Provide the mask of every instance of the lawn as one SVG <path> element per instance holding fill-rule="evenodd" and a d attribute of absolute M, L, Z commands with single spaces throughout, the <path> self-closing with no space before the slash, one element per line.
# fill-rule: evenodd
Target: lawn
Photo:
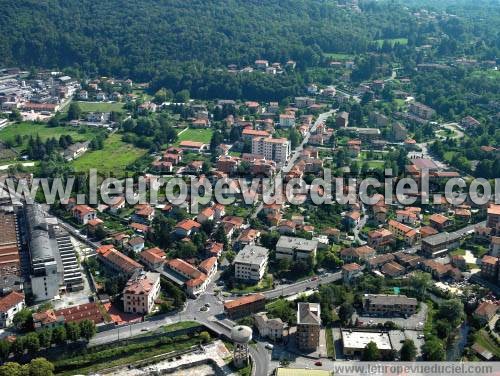
<path fill-rule="evenodd" d="M 196 322 L 192 321 L 183 321 L 176 323 L 165 326 L 163 328 L 166 333 L 174 332 L 174 331 L 192 328 L 201 326 L 200 325 L 200 324 Z"/>
<path fill-rule="evenodd" d="M 348 60 L 353 59 L 353 55 L 348 54 L 344 53 L 324 53 L 325 56 L 334 60 Z"/>
<path fill-rule="evenodd" d="M 92 374 L 99 370 L 106 369 L 111 367 L 122 366 L 145 359 L 175 351 L 186 350 L 196 345 L 201 341 L 197 338 L 188 338 L 178 337 L 176 342 L 163 338 L 146 340 L 136 343 L 103 347 L 87 349 L 86 353 L 63 354 L 59 360 L 53 361 L 56 375 Z"/>
<path fill-rule="evenodd" d="M 260 282 L 254 285 L 237 285 L 236 288 L 235 288 L 230 291 L 234 294 L 240 293 L 241 294 L 245 294 L 262 291 L 268 290 L 272 288 L 273 286 L 273 277 L 271 274 L 267 274 Z"/>
<path fill-rule="evenodd" d="M 206 144 L 210 143 L 211 138 L 213 133 L 213 129 L 190 129 L 190 128 L 182 132 L 182 130 L 178 137 L 177 145 L 182 141 L 188 141 L 201 142 Z"/>
<path fill-rule="evenodd" d="M 500 347 L 496 345 L 494 341 L 490 336 L 485 330 L 480 330 L 477 334 L 476 338 L 476 342 L 484 348 L 492 353 L 497 357 L 500 357 Z"/>
<path fill-rule="evenodd" d="M 146 154 L 146 150 L 137 148 L 130 144 L 123 142 L 121 135 L 116 133 L 111 135 L 105 140 L 103 149 L 89 152 L 72 162 L 73 166 L 76 171 L 84 172 L 92 168 L 97 169 L 98 173 L 101 174 L 107 175 L 111 173 L 116 177 L 123 177 L 126 167 L 134 162 L 139 158 Z"/>
<path fill-rule="evenodd" d="M 375 40 L 379 47 L 382 47 L 385 41 L 387 41 L 393 46 L 397 43 L 399 43 L 401 45 L 405 45 L 408 43 L 408 39 L 406 38 L 395 38 L 393 39 L 381 39 Z"/>
<path fill-rule="evenodd" d="M 326 328 L 325 330 L 326 340 L 327 352 L 327 356 L 330 358 L 335 358 L 335 351 L 334 340 L 333 335 L 332 328 Z"/>
<path fill-rule="evenodd" d="M 81 109 L 83 113 L 92 112 L 124 112 L 125 110 L 123 107 L 125 103 L 115 102 L 91 102 L 77 101 L 77 102 Z M 66 109 L 70 107 L 67 105 Z"/>
<path fill-rule="evenodd" d="M 74 141 L 83 141 L 91 139 L 97 131 L 95 129 L 87 127 L 82 127 L 78 128 L 70 126 L 66 126 L 50 127 L 45 124 L 41 124 L 30 122 L 22 122 L 20 123 L 10 125 L 0 130 L 0 139 L 5 140 L 10 140 L 14 142 L 17 135 L 19 135 L 23 138 L 21 146 L 15 146 L 16 150 L 21 151 L 25 149 L 28 143 L 29 137 L 30 136 L 36 137 L 37 133 L 43 141 L 54 136 L 57 140 L 62 135 L 70 135 Z"/>

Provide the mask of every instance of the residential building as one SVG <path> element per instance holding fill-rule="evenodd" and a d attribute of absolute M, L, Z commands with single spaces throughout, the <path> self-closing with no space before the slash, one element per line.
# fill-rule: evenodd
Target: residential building
<path fill-rule="evenodd" d="M 131 277 L 128 281 L 123 291 L 123 296 L 124 312 L 129 313 L 134 313 L 147 314 L 151 313 L 154 307 L 154 302 L 160 290 L 160 273 L 146 272 L 140 272 Z"/>
<path fill-rule="evenodd" d="M 412 246 L 416 244 L 420 239 L 419 233 L 414 229 L 408 226 L 394 220 L 389 220 L 388 225 L 389 230 L 393 233 L 395 237 L 400 239 L 404 241 L 408 245 Z"/>
<path fill-rule="evenodd" d="M 141 252 L 144 248 L 145 243 L 144 238 L 143 238 L 139 236 L 135 236 L 135 237 L 130 238 L 126 244 L 126 248 L 131 251 L 135 253 L 137 253 Z"/>
<path fill-rule="evenodd" d="M 181 259 L 171 259 L 166 264 L 167 268 L 164 269 L 165 274 L 164 275 L 178 285 L 183 286 L 191 297 L 196 297 L 205 290 L 209 280 L 206 274 L 202 272 L 192 265 Z"/>
<path fill-rule="evenodd" d="M 291 153 L 291 149 L 290 142 L 285 138 L 256 137 L 252 141 L 252 153 L 263 157 L 267 160 L 271 160 L 277 163 L 283 164 L 287 162 L 289 158 Z"/>
<path fill-rule="evenodd" d="M 264 295 L 259 293 L 260 294 L 253 294 L 241 297 L 233 300 L 225 301 L 224 304 L 224 311 L 228 317 L 232 319 L 236 319 L 250 315 L 250 314 L 259 312 L 264 310 L 265 306 L 266 299 Z"/>
<path fill-rule="evenodd" d="M 423 104 L 418 102 L 413 102 L 415 103 L 410 103 L 409 108 L 410 113 L 418 117 L 426 120 L 430 120 L 436 114 L 435 110 Z"/>
<path fill-rule="evenodd" d="M 284 128 L 291 128 L 295 127 L 295 115 L 293 114 L 280 114 L 279 118 L 280 126 Z"/>
<path fill-rule="evenodd" d="M 267 248 L 255 245 L 246 245 L 235 257 L 234 261 L 235 279 L 253 282 L 259 282 L 264 275 L 267 267 L 269 252 Z"/>
<path fill-rule="evenodd" d="M 351 282 L 362 274 L 362 268 L 359 264 L 355 263 L 351 263 L 347 264 L 342 265 L 342 274 L 343 282 L 346 284 L 350 284 Z"/>
<path fill-rule="evenodd" d="M 268 319 L 266 312 L 259 312 L 254 315 L 254 319 L 255 325 L 261 337 L 266 338 L 266 337 L 273 341 L 278 341 L 282 340 L 284 336 L 284 332 L 288 325 L 279 318 Z"/>
<path fill-rule="evenodd" d="M 355 248 L 345 248 L 341 250 L 340 254 L 343 261 L 348 263 L 351 262 L 363 262 L 367 261 L 371 258 L 375 257 L 376 253 L 375 249 L 369 246 L 362 246 Z"/>
<path fill-rule="evenodd" d="M 434 228 L 439 231 L 441 231 L 448 227 L 452 224 L 452 221 L 447 217 L 441 214 L 432 214 L 429 218 L 430 225 Z"/>
<path fill-rule="evenodd" d="M 477 319 L 483 325 L 493 323 L 497 320 L 498 305 L 492 302 L 486 301 L 482 301 L 473 313 L 473 317 Z"/>
<path fill-rule="evenodd" d="M 208 280 L 209 280 L 214 276 L 217 271 L 218 261 L 217 262 L 217 257 L 213 256 L 206 259 L 200 263 L 198 267 L 200 271 L 201 271 L 206 275 L 207 275 Z"/>
<path fill-rule="evenodd" d="M 13 291 L 8 294 L 0 298 L 0 328 L 4 328 L 8 327 L 12 325 L 15 314 L 24 308 L 25 302 L 24 295 L 25 294 Z"/>
<path fill-rule="evenodd" d="M 89 221 L 97 218 L 97 214 L 96 210 L 86 205 L 77 205 L 72 208 L 72 213 L 74 218 L 81 224 L 86 225 Z"/>
<path fill-rule="evenodd" d="M 495 281 L 496 282 L 498 276 L 499 262 L 497 257 L 495 257 L 488 255 L 484 255 L 482 259 L 481 260 L 481 276 L 486 279 L 491 281 Z"/>
<path fill-rule="evenodd" d="M 321 326 L 320 307 L 320 303 L 309 303 L 299 302 L 297 310 L 297 330 L 296 332 L 297 346 L 300 350 L 307 351 L 314 351 L 318 348 L 319 344 L 320 330 Z"/>
<path fill-rule="evenodd" d="M 137 272 L 143 271 L 143 266 L 134 260 L 115 249 L 112 245 L 103 245 L 97 249 L 97 255 L 99 260 L 112 269 L 120 273 L 130 276 Z"/>
<path fill-rule="evenodd" d="M 309 240 L 301 238 L 285 236 L 281 236 L 278 241 L 276 247 L 276 259 L 288 259 L 292 261 L 301 260 L 306 260 L 311 258 L 314 262 L 318 245 L 318 240 Z"/>
<path fill-rule="evenodd" d="M 363 298 L 363 308 L 364 312 L 370 315 L 381 316 L 402 316 L 407 317 L 412 315 L 417 312 L 418 302 L 416 298 L 409 298 L 404 295 L 369 294 L 365 294 Z"/>
<path fill-rule="evenodd" d="M 426 237 L 422 241 L 421 249 L 425 257 L 430 258 L 434 258 L 439 257 L 454 249 L 458 248 L 460 244 L 460 235 L 453 233 L 443 232 L 438 234 Z"/>
<path fill-rule="evenodd" d="M 156 248 L 152 248 L 144 250 L 139 254 L 139 260 L 151 270 L 155 270 L 162 267 L 165 262 L 166 256 L 165 252 L 159 248 L 155 247 Z"/>
<path fill-rule="evenodd" d="M 372 231 L 368 233 L 368 242 L 367 240 L 368 245 L 378 251 L 383 251 L 389 247 L 393 244 L 394 240 L 392 232 L 386 229 L 380 228 L 382 229 L 377 229 Z"/>
<path fill-rule="evenodd" d="M 487 210 L 487 222 L 486 226 L 495 230 L 500 222 L 500 205 L 494 204 L 490 204 L 489 208 Z"/>
<path fill-rule="evenodd" d="M 339 128 L 344 128 L 348 127 L 349 121 L 349 113 L 343 111 L 339 113 L 336 119 L 336 127 Z"/>
<path fill-rule="evenodd" d="M 193 233 L 197 232 L 201 228 L 201 224 L 191 219 L 185 219 L 180 222 L 176 225 L 174 230 L 176 235 L 179 237 L 183 238 L 189 236 Z"/>

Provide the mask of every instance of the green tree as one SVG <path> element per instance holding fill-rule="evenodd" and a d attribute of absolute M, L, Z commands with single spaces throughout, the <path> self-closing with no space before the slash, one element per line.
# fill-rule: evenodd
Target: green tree
<path fill-rule="evenodd" d="M 425 341 L 424 345 L 422 347 L 422 353 L 424 360 L 431 361 L 441 361 L 445 359 L 445 351 L 444 346 L 442 341 L 435 337 L 432 337 Z"/>
<path fill-rule="evenodd" d="M 28 352 L 32 355 L 37 353 L 40 349 L 40 344 L 38 336 L 35 332 L 31 332 L 24 337 L 24 345 Z"/>
<path fill-rule="evenodd" d="M 55 368 L 53 364 L 44 358 L 40 357 L 38 358 L 32 359 L 28 367 L 29 371 L 29 376 L 52 376 Z"/>
<path fill-rule="evenodd" d="M 417 353 L 417 350 L 413 340 L 409 339 L 406 339 L 403 343 L 403 344 L 400 351 L 400 355 L 401 361 L 414 361 L 416 357 Z"/>
<path fill-rule="evenodd" d="M 52 339 L 53 343 L 58 344 L 64 344 L 66 343 L 66 339 L 67 337 L 65 327 L 61 325 L 62 326 L 58 326 L 52 330 Z"/>
<path fill-rule="evenodd" d="M 13 316 L 13 323 L 17 329 L 24 331 L 27 331 L 31 329 L 33 324 L 32 313 L 32 311 L 27 308 L 23 308 Z"/>
<path fill-rule="evenodd" d="M 13 352 L 15 356 L 19 357 L 23 355 L 24 353 L 25 348 L 24 345 L 24 338 L 19 336 L 14 340 L 11 345 L 11 351 Z"/>
<path fill-rule="evenodd" d="M 363 351 L 362 358 L 363 361 L 375 361 L 380 360 L 380 352 L 375 342 L 369 342 Z"/>
<path fill-rule="evenodd" d="M 419 296 L 419 297 L 423 297 L 426 293 L 431 284 L 431 276 L 429 273 L 419 272 L 414 272 L 410 279 L 410 286 L 412 286 L 416 291 Z"/>
<path fill-rule="evenodd" d="M 339 308 L 338 315 L 340 320 L 342 324 L 345 324 L 349 322 L 354 312 L 354 308 L 353 308 L 352 304 L 345 302 Z"/>
<path fill-rule="evenodd" d="M 72 322 L 68 322 L 70 323 L 66 323 L 65 328 L 66 326 L 66 331 L 67 339 L 71 341 L 77 341 L 80 337 L 80 328 L 78 324 L 79 323 Z"/>
<path fill-rule="evenodd" d="M 10 354 L 11 348 L 10 341 L 9 343 L 6 339 L 2 339 L 1 341 L 0 339 L 0 360 L 3 362 L 8 359 L 8 358 Z"/>
<path fill-rule="evenodd" d="M 190 99 L 190 94 L 188 90 L 185 89 L 180 91 L 175 94 L 175 101 L 179 103 L 187 103 Z"/>
<path fill-rule="evenodd" d="M 50 347 L 52 342 L 52 332 L 51 330 L 46 328 L 47 329 L 42 329 L 42 330 L 38 332 L 38 336 L 39 342 L 41 347 L 46 348 Z"/>
<path fill-rule="evenodd" d="M 26 371 L 25 373 L 26 368 L 15 362 L 8 362 L 6 363 L 0 367 L 0 376 L 26 376 Z"/>
<path fill-rule="evenodd" d="M 78 103 L 76 102 L 72 102 L 69 107 L 67 115 L 68 116 L 68 120 L 78 120 L 81 116 L 82 112 L 80 107 Z"/>
<path fill-rule="evenodd" d="M 439 306 L 438 314 L 439 318 L 443 319 L 447 321 L 454 327 L 458 326 L 462 322 L 464 315 L 464 309 L 463 305 L 460 300 L 456 299 L 452 299 L 444 302 Z"/>
<path fill-rule="evenodd" d="M 206 331 L 202 331 L 199 336 L 202 342 L 203 343 L 207 343 L 209 342 L 211 338 L 210 334 Z"/>
<path fill-rule="evenodd" d="M 79 323 L 81 337 L 85 338 L 88 341 L 95 335 L 96 331 L 96 327 L 94 322 L 90 320 L 84 320 Z"/>

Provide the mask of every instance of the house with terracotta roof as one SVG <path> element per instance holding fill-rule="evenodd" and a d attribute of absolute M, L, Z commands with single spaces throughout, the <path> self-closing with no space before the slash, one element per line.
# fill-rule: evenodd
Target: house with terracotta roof
<path fill-rule="evenodd" d="M 422 226 L 420 229 L 421 238 L 423 239 L 424 238 L 428 236 L 430 236 L 438 234 L 438 231 L 434 228 L 430 226 Z"/>
<path fill-rule="evenodd" d="M 367 261 L 371 258 L 375 257 L 376 253 L 375 249 L 369 246 L 365 245 L 366 246 L 362 246 L 355 248 L 345 248 L 341 250 L 340 254 L 343 261 L 348 263 L 351 262 L 363 262 Z"/>
<path fill-rule="evenodd" d="M 217 271 L 218 262 L 217 261 L 217 257 L 213 256 L 213 257 L 208 258 L 201 262 L 198 266 L 199 270 L 206 274 L 209 280 L 210 280 Z"/>
<path fill-rule="evenodd" d="M 436 230 L 441 231 L 450 226 L 452 223 L 451 219 L 441 214 L 434 214 L 429 217 L 429 221 L 430 225 L 436 229 Z"/>
<path fill-rule="evenodd" d="M 166 254 L 161 248 L 155 247 L 144 250 L 139 254 L 139 258 L 140 262 L 147 266 L 151 270 L 155 270 L 162 267 L 166 259 Z"/>
<path fill-rule="evenodd" d="M 481 276 L 486 279 L 492 281 L 496 282 L 496 281 L 498 277 L 499 261 L 498 257 L 496 257 L 489 255 L 484 255 L 482 259 L 481 260 Z"/>
<path fill-rule="evenodd" d="M 24 308 L 25 304 L 25 298 L 23 293 L 13 291 L 8 294 L 0 298 L 0 328 L 4 328 L 8 327 L 12 325 L 15 314 Z"/>
<path fill-rule="evenodd" d="M 72 214 L 75 219 L 81 224 L 87 224 L 89 220 L 95 219 L 97 218 L 97 214 L 96 210 L 86 205 L 77 205 L 72 208 Z"/>
<path fill-rule="evenodd" d="M 473 317 L 480 321 L 483 325 L 491 323 L 497 320 L 498 305 L 492 302 L 486 301 L 482 301 L 473 313 Z"/>
<path fill-rule="evenodd" d="M 234 246 L 236 249 L 240 249 L 247 245 L 252 245 L 256 244 L 257 240 L 260 238 L 261 232 L 258 230 L 250 228 L 247 228 L 242 231 L 236 240 Z"/>
<path fill-rule="evenodd" d="M 388 225 L 388 229 L 393 233 L 395 237 L 400 239 L 404 241 L 408 245 L 412 246 L 416 244 L 420 239 L 420 234 L 414 229 L 408 226 L 394 220 L 389 220 Z"/>
<path fill-rule="evenodd" d="M 120 196 L 113 198 L 110 204 L 109 205 L 109 210 L 112 214 L 116 214 L 118 211 L 126 206 L 126 202 L 125 197 L 121 196 Z"/>
<path fill-rule="evenodd" d="M 155 210 L 151 205 L 147 204 L 138 204 L 134 207 L 135 211 L 132 217 L 132 220 L 136 222 L 143 223 L 150 223 L 154 218 L 155 214 Z"/>
<path fill-rule="evenodd" d="M 154 302 L 158 295 L 160 290 L 160 273 L 148 272 L 142 272 L 133 275 L 128 281 L 123 291 L 123 296 L 124 312 L 129 313 L 134 313 L 147 314 L 151 313 L 154 307 Z"/>
<path fill-rule="evenodd" d="M 223 243 L 213 242 L 209 242 L 206 247 L 205 250 L 206 254 L 210 257 L 215 256 L 213 257 L 217 257 L 217 258 L 221 256 L 224 246 L 224 244 Z"/>
<path fill-rule="evenodd" d="M 202 224 L 208 221 L 214 221 L 215 211 L 212 207 L 206 207 L 199 212 L 197 216 L 197 222 L 201 224 Z"/>
<path fill-rule="evenodd" d="M 264 310 L 265 306 L 266 299 L 263 294 L 258 293 L 245 296 L 233 300 L 225 301 L 224 304 L 224 311 L 229 318 L 234 319 L 241 318 L 260 311 Z"/>
<path fill-rule="evenodd" d="M 36 332 L 43 329 L 52 329 L 56 327 L 64 324 L 64 317 L 60 315 L 56 315 L 53 309 L 49 309 L 43 312 L 36 312 L 32 314 L 33 320 L 33 325 Z"/>
<path fill-rule="evenodd" d="M 178 285 L 183 286 L 191 297 L 196 297 L 205 290 L 209 280 L 206 274 L 202 272 L 192 265 L 185 261 L 180 259 L 173 259 L 166 262 L 167 270 L 166 278 L 168 278 Z"/>
<path fill-rule="evenodd" d="M 347 215 L 343 218 L 346 222 L 347 226 L 352 227 L 350 228 L 355 227 L 359 224 L 361 216 L 361 214 L 358 210 L 354 210 L 346 214 Z"/>
<path fill-rule="evenodd" d="M 64 323 L 78 323 L 84 320 L 89 320 L 93 322 L 97 325 L 103 323 L 105 320 L 98 304 L 93 302 L 83 304 L 69 307 L 57 310 L 53 312 L 56 318 L 60 320 L 61 317 Z"/>
<path fill-rule="evenodd" d="M 135 236 L 135 237 L 130 238 L 126 244 L 126 248 L 135 253 L 137 253 L 141 252 L 144 248 L 145 243 L 144 238 L 143 238 L 139 236 Z"/>
<path fill-rule="evenodd" d="M 112 245 L 103 245 L 96 250 L 97 254 L 99 260 L 112 269 L 118 272 L 129 276 L 135 273 L 143 270 L 143 266 L 134 260 L 115 249 Z"/>
<path fill-rule="evenodd" d="M 368 245 L 378 251 L 382 251 L 391 246 L 394 241 L 394 238 L 392 232 L 386 229 L 382 228 L 381 229 L 377 229 L 369 232 L 367 241 Z"/>
<path fill-rule="evenodd" d="M 347 284 L 350 284 L 355 278 L 359 277 L 362 273 L 362 268 L 359 264 L 355 263 L 350 263 L 342 266 L 342 274 L 343 282 Z"/>
<path fill-rule="evenodd" d="M 174 230 L 177 237 L 183 238 L 189 236 L 193 233 L 197 232 L 201 228 L 201 224 L 191 219 L 185 219 L 180 222 L 176 225 Z"/>
<path fill-rule="evenodd" d="M 207 145 L 201 142 L 198 142 L 185 140 L 180 142 L 179 147 L 181 149 L 184 151 L 196 152 L 200 153 L 207 148 Z"/>
<path fill-rule="evenodd" d="M 383 274 L 393 278 L 404 275 L 406 273 L 406 269 L 401 265 L 394 261 L 392 261 L 387 263 L 382 266 L 381 271 Z"/>

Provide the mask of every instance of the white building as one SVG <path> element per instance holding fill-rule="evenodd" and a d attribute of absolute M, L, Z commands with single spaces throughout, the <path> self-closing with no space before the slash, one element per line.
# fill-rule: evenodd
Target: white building
<path fill-rule="evenodd" d="M 302 260 L 307 260 L 310 256 L 314 260 L 316 256 L 316 253 L 318 245 L 318 240 L 309 240 L 301 238 L 285 236 L 281 236 L 276 246 L 276 259 Z"/>
<path fill-rule="evenodd" d="M 158 295 L 160 288 L 160 273 L 146 272 L 142 272 L 136 274 L 130 278 L 123 292 L 124 312 L 131 313 L 136 313 L 149 314 L 153 309 L 155 300 Z"/>
<path fill-rule="evenodd" d="M 274 318 L 272 319 L 268 318 L 266 312 L 259 312 L 254 315 L 255 324 L 258 330 L 261 337 L 266 337 L 273 341 L 278 341 L 282 339 L 284 335 L 284 331 L 288 325 L 279 318 Z"/>
<path fill-rule="evenodd" d="M 254 245 L 247 245 L 237 254 L 234 261 L 235 271 L 235 279 L 256 282 L 260 281 L 264 275 L 268 262 L 269 250 L 263 247 Z"/>
<path fill-rule="evenodd" d="M 295 115 L 291 114 L 280 114 L 279 118 L 280 126 L 283 127 L 290 128 L 295 127 Z"/>
<path fill-rule="evenodd" d="M 4 328 L 9 327 L 12 323 L 13 318 L 15 314 L 24 308 L 25 304 L 24 294 L 13 291 L 0 299 L 0 328 Z"/>
<path fill-rule="evenodd" d="M 389 353 L 392 349 L 391 341 L 388 333 L 378 332 L 357 331 L 346 329 L 341 331 L 343 348 L 344 355 L 351 356 L 361 356 L 365 348 L 370 342 L 374 342 L 382 353 Z"/>
<path fill-rule="evenodd" d="M 254 137 L 252 141 L 252 154 L 262 155 L 266 160 L 271 160 L 277 163 L 286 163 L 290 156 L 291 150 L 291 146 L 289 141 L 285 138 Z"/>

